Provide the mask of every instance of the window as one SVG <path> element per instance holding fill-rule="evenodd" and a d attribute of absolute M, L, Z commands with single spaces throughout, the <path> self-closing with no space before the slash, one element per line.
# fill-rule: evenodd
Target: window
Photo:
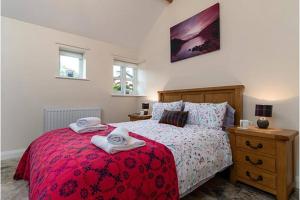
<path fill-rule="evenodd" d="M 137 90 L 137 64 L 129 63 L 115 60 L 114 62 L 113 69 L 113 85 L 112 90 L 113 88 L 113 94 L 128 95 L 135 95 Z"/>
<path fill-rule="evenodd" d="M 86 69 L 84 55 L 83 53 L 80 53 L 67 50 L 60 49 L 59 52 L 60 65 L 59 72 L 59 76 L 65 78 L 85 79 L 86 79 Z"/>

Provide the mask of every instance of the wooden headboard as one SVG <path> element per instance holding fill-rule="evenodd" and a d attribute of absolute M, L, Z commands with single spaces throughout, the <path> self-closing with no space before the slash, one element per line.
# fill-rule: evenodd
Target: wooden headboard
<path fill-rule="evenodd" d="M 235 125 L 239 125 L 239 122 L 243 115 L 243 97 L 244 85 L 232 85 L 234 86 L 211 87 L 203 88 L 187 89 L 173 90 L 159 91 L 158 93 L 160 102 L 169 102 L 181 100 L 188 102 L 201 103 L 216 103 L 227 102 L 236 110 L 235 115 Z"/>

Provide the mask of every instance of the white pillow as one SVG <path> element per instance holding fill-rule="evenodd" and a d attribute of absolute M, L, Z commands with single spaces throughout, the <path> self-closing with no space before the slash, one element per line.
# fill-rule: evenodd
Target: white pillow
<path fill-rule="evenodd" d="M 185 104 L 184 111 L 188 111 L 189 113 L 187 121 L 187 124 L 191 124 L 200 125 L 204 127 L 211 128 L 221 128 L 222 126 L 224 117 L 226 112 L 226 108 L 227 102 L 222 103 L 218 104 L 208 103 L 195 103 L 185 102 Z"/>
<path fill-rule="evenodd" d="M 161 117 L 164 111 L 164 110 L 175 111 L 181 111 L 183 102 L 181 101 L 178 101 L 176 102 L 163 103 L 159 102 L 153 104 L 152 117 L 151 119 L 156 120 L 160 120 Z"/>

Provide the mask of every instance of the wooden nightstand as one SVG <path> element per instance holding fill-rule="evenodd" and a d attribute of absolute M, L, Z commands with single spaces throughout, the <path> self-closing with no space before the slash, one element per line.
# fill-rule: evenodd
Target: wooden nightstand
<path fill-rule="evenodd" d="M 230 136 L 230 141 L 233 157 L 234 164 L 231 168 L 231 182 L 239 181 L 253 186 L 273 194 L 277 197 L 278 200 L 287 200 L 289 195 L 294 188 L 295 181 L 294 168 L 294 139 L 298 134 L 298 132 L 293 130 L 277 129 L 261 129 L 257 128 L 241 129 L 236 127 L 228 129 Z"/>
<path fill-rule="evenodd" d="M 130 119 L 130 121 L 134 121 L 143 120 L 149 119 L 153 116 L 151 115 L 141 115 L 138 113 L 132 113 L 134 114 L 129 114 L 128 116 Z"/>

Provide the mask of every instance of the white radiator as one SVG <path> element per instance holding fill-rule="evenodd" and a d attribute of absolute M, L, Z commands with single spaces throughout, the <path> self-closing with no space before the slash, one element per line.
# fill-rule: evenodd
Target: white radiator
<path fill-rule="evenodd" d="M 60 128 L 67 127 L 70 123 L 75 122 L 76 122 L 77 119 L 85 117 L 101 117 L 101 109 L 99 108 L 67 108 L 57 109 L 45 108 L 44 111 L 44 131 L 47 131 Z"/>

